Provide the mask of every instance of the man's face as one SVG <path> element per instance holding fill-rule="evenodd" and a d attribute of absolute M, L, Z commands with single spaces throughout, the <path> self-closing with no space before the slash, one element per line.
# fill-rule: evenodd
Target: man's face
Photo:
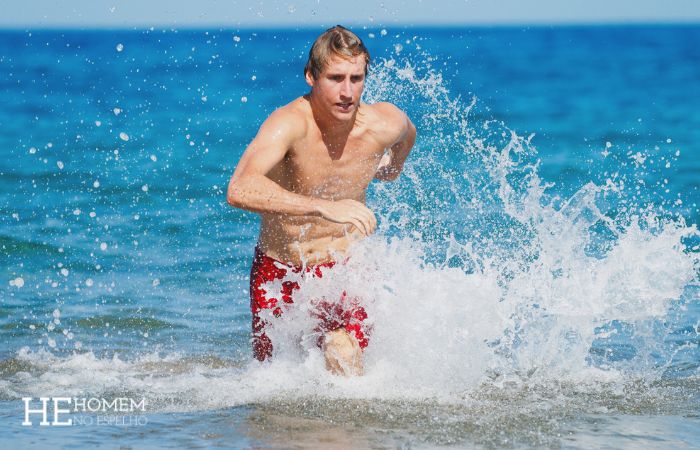
<path fill-rule="evenodd" d="M 318 99 L 320 104 L 336 119 L 343 121 L 352 119 L 353 115 L 359 104 L 365 81 L 365 70 L 366 62 L 362 55 L 349 59 L 333 56 L 326 67 L 315 81 L 309 72 L 306 76 L 307 83 L 312 87 L 313 94 Z"/>

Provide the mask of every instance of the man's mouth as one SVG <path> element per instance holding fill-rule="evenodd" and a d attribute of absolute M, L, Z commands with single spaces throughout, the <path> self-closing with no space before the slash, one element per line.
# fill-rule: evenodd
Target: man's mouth
<path fill-rule="evenodd" d="M 351 109 L 353 105 L 353 103 L 351 102 L 346 102 L 344 103 L 337 103 L 336 105 L 342 110 L 346 111 Z"/>

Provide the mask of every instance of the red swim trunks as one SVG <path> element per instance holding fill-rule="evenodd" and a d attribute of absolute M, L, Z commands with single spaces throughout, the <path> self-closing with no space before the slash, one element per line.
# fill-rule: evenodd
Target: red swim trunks
<path fill-rule="evenodd" d="M 261 310 L 269 309 L 275 317 L 281 317 L 283 310 L 282 303 L 293 304 L 293 292 L 299 289 L 299 282 L 288 280 L 282 282 L 282 289 L 277 298 L 269 296 L 264 287 L 266 283 L 284 279 L 288 270 L 295 274 L 301 274 L 303 268 L 283 263 L 269 257 L 256 247 L 250 277 L 250 291 L 253 335 L 252 342 L 253 352 L 256 359 L 263 361 L 272 355 L 273 346 L 271 341 L 264 331 L 268 321 L 261 317 Z M 367 315 L 357 298 L 351 298 L 343 291 L 338 300 L 332 302 L 325 299 L 311 302 L 313 309 L 311 315 L 319 321 L 318 326 L 313 330 L 320 333 L 317 342 L 320 348 L 323 343 L 323 334 L 343 327 L 356 338 L 361 348 L 367 348 L 370 329 L 363 323 Z M 304 268 L 306 274 L 310 273 L 314 277 L 322 277 L 321 268 L 332 268 L 336 262 L 330 262 Z"/>

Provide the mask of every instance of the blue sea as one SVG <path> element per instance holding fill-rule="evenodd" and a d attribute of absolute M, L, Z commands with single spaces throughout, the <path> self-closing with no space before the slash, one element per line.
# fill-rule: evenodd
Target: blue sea
<path fill-rule="evenodd" d="M 5 448 L 508 448 L 700 448 L 700 236 L 698 232 L 700 193 L 700 25 L 608 25 L 596 26 L 431 28 L 355 27 L 373 56 L 363 100 L 393 102 L 405 111 L 417 127 L 419 137 L 399 180 L 371 184 L 367 203 L 380 220 L 377 233 L 352 248 L 350 262 L 324 278 L 307 280 L 294 306 L 271 326 L 277 352 L 271 362 L 259 363 L 251 356 L 248 276 L 259 225 L 257 215 L 231 208 L 225 201 L 226 186 L 241 155 L 267 114 L 308 91 L 302 73 L 309 47 L 321 29 L 0 30 L 0 405 L 0 447 Z M 304 308 L 309 298 L 343 290 L 364 299 L 373 331 L 363 377 L 346 379 L 326 373 L 320 353 L 308 338 L 313 327 Z M 25 426 L 25 397 L 31 409 L 41 408 L 40 398 L 71 398 L 70 408 L 58 420 L 73 419 L 72 426 L 40 425 L 41 413 L 31 413 Z M 140 407 L 114 410 L 114 399 L 131 399 Z"/>

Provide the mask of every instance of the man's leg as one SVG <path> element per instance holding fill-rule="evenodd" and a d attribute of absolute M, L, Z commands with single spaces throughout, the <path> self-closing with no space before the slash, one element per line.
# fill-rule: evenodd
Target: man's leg
<path fill-rule="evenodd" d="M 362 376 L 364 371 L 363 352 L 356 338 L 344 328 L 340 328 L 325 334 L 323 349 L 325 359 L 326 369 L 337 375 L 352 376 Z"/>

